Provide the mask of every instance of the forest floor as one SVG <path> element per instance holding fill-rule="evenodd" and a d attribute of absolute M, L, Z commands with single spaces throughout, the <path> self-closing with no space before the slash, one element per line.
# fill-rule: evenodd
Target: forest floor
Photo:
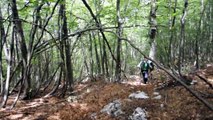
<path fill-rule="evenodd" d="M 193 96 L 182 86 L 174 83 L 172 79 L 165 73 L 159 70 L 155 70 L 153 73 L 153 77 L 146 85 L 140 82 L 141 80 L 140 76 L 134 75 L 131 76 L 122 83 L 108 83 L 97 79 L 96 82 L 92 82 L 80 83 L 75 86 L 75 96 L 68 96 L 64 99 L 53 97 L 47 97 L 49 98 L 42 97 L 31 100 L 25 101 L 20 100 L 14 109 L 10 110 L 8 108 L 0 109 L 0 120 L 5 120 L 74 120 L 130 120 L 131 116 L 133 116 L 135 109 L 139 107 L 146 111 L 145 114 L 146 115 L 144 119 L 155 120 L 170 120 L 174 119 L 187 120 L 213 120 L 213 112 Z M 190 88 L 196 91 L 206 100 L 213 105 L 213 90 L 197 77 L 194 76 L 193 78 L 196 82 L 192 85 L 190 85 Z M 116 100 L 120 101 L 121 111 L 113 114 L 112 113 L 116 111 L 111 111 L 107 113 L 103 112 L 103 107 Z M 213 66 L 199 71 L 198 73 L 202 76 L 206 78 L 213 85 Z M 149 97 L 145 98 L 131 98 L 129 94 L 143 92 Z M 11 104 L 13 101 L 15 96 L 11 96 L 9 99 L 8 104 Z M 142 118 L 136 120 L 143 120 Z"/>

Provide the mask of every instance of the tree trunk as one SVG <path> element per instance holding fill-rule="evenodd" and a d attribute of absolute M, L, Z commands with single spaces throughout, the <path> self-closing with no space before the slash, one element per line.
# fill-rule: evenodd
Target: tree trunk
<path fill-rule="evenodd" d="M 93 68 L 94 64 L 93 57 L 93 46 L 92 35 L 90 32 L 89 36 L 90 46 L 89 45 L 90 59 L 90 75 L 93 79 L 93 75 L 94 69 Z M 94 40 L 95 40 L 95 39 L 94 38 Z"/>
<path fill-rule="evenodd" d="M 174 39 L 173 41 L 174 37 L 174 31 L 175 33 L 174 28 L 176 20 L 176 16 L 174 16 L 174 17 L 170 19 L 171 23 L 170 30 L 171 31 L 170 34 L 171 32 L 170 38 L 169 53 L 168 63 L 170 67 L 173 67 L 174 55 L 175 57 L 174 52 L 174 47 L 173 49 L 174 46 L 173 45 L 174 41 L 173 43 Z M 175 6 L 173 7 L 170 5 L 170 8 L 173 8 L 173 13 L 174 15 L 176 12 L 177 4 L 177 0 L 175 0 Z M 170 3 L 171 5 L 171 0 Z"/>
<path fill-rule="evenodd" d="M 2 86 L 4 85 L 3 78 L 3 71 L 2 60 L 2 56 L 3 46 L 6 39 L 5 36 L 6 38 L 5 33 L 3 22 L 3 19 L 1 11 L 1 6 L 0 8 L 0 32 L 1 30 L 0 36 L 0 40 L 1 38 L 0 43 L 0 77 L 1 87 L 0 85 L 1 89 L 0 94 L 4 93 L 3 92 L 4 87 Z"/>
<path fill-rule="evenodd" d="M 203 20 L 202 22 L 203 16 L 204 12 L 203 14 L 204 8 L 204 3 L 203 2 L 205 1 L 201 0 L 200 2 L 201 2 L 200 17 L 199 24 L 197 30 L 198 28 L 196 37 L 195 40 L 196 38 L 195 43 L 195 57 L 196 55 L 195 60 L 195 65 L 196 69 L 199 69 L 200 68 L 199 57 L 199 50 L 200 52 L 199 47 L 200 47 L 199 44 L 200 44 L 199 41 L 203 38 L 199 36 L 201 36 L 201 32 L 203 28 L 202 29 Z"/>
<path fill-rule="evenodd" d="M 19 91 L 15 99 L 13 104 L 12 104 L 10 109 L 13 109 L 15 106 L 21 94 L 23 87 L 23 81 L 20 80 L 21 82 L 20 86 Z"/>
<path fill-rule="evenodd" d="M 94 41 L 95 57 L 96 57 L 97 69 L 97 73 L 100 74 L 101 72 L 101 68 L 99 56 L 98 51 L 97 44 L 97 40 L 95 38 L 94 32 L 92 32 L 93 37 Z"/>
<path fill-rule="evenodd" d="M 55 73 L 55 75 L 57 73 L 58 69 L 60 69 L 59 77 L 55 78 L 57 80 L 55 83 L 54 86 L 53 90 L 49 93 L 46 95 L 46 97 L 55 94 L 59 87 L 59 86 L 61 82 L 61 76 L 62 76 L 63 68 L 62 65 L 59 65 Z M 61 69 L 60 68 L 61 68 Z M 57 75 L 56 76 L 57 76 Z"/>
<path fill-rule="evenodd" d="M 150 18 L 149 22 L 150 26 L 150 36 L 151 46 L 149 54 L 149 57 L 155 60 L 156 50 L 156 39 L 157 27 L 156 14 L 157 8 L 156 4 L 156 0 L 151 0 L 151 5 Z"/>
<path fill-rule="evenodd" d="M 104 52 L 103 52 L 105 48 L 103 44 L 104 44 L 104 40 L 102 43 L 100 35 L 98 33 L 98 38 L 100 49 L 99 47 L 100 51 L 100 58 L 101 68 L 102 72 L 101 72 L 104 76 L 105 74 L 105 69 L 103 55 L 104 57 Z"/>
<path fill-rule="evenodd" d="M 23 99 L 29 99 L 29 95 L 28 93 L 31 87 L 30 85 L 30 81 L 29 72 L 30 68 L 27 57 L 27 50 L 28 52 L 27 47 L 25 42 L 24 31 L 23 33 L 22 23 L 20 19 L 19 20 L 19 16 L 16 4 L 16 0 L 12 0 L 11 4 L 12 14 L 13 22 L 15 26 L 16 30 L 18 34 L 20 47 L 21 48 L 21 52 L 23 64 L 23 70 L 24 68 L 23 73 L 24 71 L 23 75 L 24 87 Z"/>
<path fill-rule="evenodd" d="M 102 58 L 103 62 L 103 65 L 105 69 L 104 68 L 105 74 L 108 78 L 109 77 L 108 64 L 108 58 L 106 48 L 106 43 L 104 40 L 102 45 L 103 45 L 102 49 L 103 47 L 103 54 Z"/>
<path fill-rule="evenodd" d="M 67 90 L 70 92 L 74 91 L 73 90 L 73 73 L 71 59 L 70 50 L 70 46 L 68 40 L 68 33 L 67 22 L 66 11 L 65 2 L 67 1 L 63 0 L 63 2 L 60 6 L 60 8 L 59 12 L 62 24 L 61 35 L 62 46 L 63 53 L 60 54 L 66 54 L 62 56 L 66 57 L 65 58 L 64 61 L 65 67 L 64 65 L 65 69 L 64 70 L 66 82 L 65 87 L 65 93 L 61 96 L 65 97 L 64 96 Z"/>
<path fill-rule="evenodd" d="M 9 87 L 10 89 L 9 85 L 10 86 L 11 74 L 12 60 L 14 48 L 14 39 L 15 35 L 14 34 L 15 32 L 13 27 L 12 34 L 12 38 L 10 46 L 9 55 L 8 63 L 7 70 L 7 76 L 5 85 L 4 90 L 4 94 L 2 104 L 2 105 L 0 106 L 5 107 L 7 102 L 9 91 Z"/>
<path fill-rule="evenodd" d="M 42 5 L 37 6 L 35 10 L 36 11 L 35 14 L 32 15 L 36 17 L 34 18 L 33 19 L 34 23 L 33 21 L 34 25 L 33 23 L 32 28 L 30 32 L 30 39 L 29 46 L 29 50 L 31 53 L 32 55 L 33 49 L 33 45 L 35 37 L 36 32 L 38 27 L 38 23 L 40 19 L 40 11 L 42 7 L 44 4 L 40 4 Z"/>
<path fill-rule="evenodd" d="M 86 1 L 87 0 L 82 0 L 82 1 L 86 7 L 89 11 L 91 15 L 95 21 L 96 25 L 96 27 L 98 27 L 100 32 L 102 36 L 104 41 L 103 44 L 103 45 L 106 45 L 104 44 L 106 44 L 112 57 L 115 62 L 117 62 L 117 61 L 112 51 L 108 41 L 107 40 L 107 39 L 104 33 L 103 29 L 101 25 L 101 24 L 100 20 L 99 22 L 97 18 L 90 7 Z M 105 62 L 106 72 L 107 76 L 109 76 L 108 66 L 106 53 L 105 49 L 104 48 L 105 48 L 105 46 L 104 47 L 103 49 L 105 50 L 102 52 L 104 52 L 103 56 L 104 55 Z"/>
<path fill-rule="evenodd" d="M 182 69 L 181 71 L 185 57 L 184 59 L 184 49 L 185 35 L 185 20 L 187 12 L 188 2 L 188 0 L 185 0 L 184 5 L 183 14 L 180 21 L 181 25 L 181 31 L 180 35 L 181 39 L 180 37 L 179 50 L 179 59 L 178 63 L 179 61 L 178 66 L 179 64 L 178 68 L 179 66 L 178 71 L 180 75 L 182 71 Z"/>
<path fill-rule="evenodd" d="M 117 58 L 116 65 L 115 74 L 116 78 L 115 81 L 120 82 L 121 78 L 121 56 L 120 58 L 121 50 L 121 39 L 120 39 L 122 35 L 121 36 L 122 32 L 122 25 L 120 13 L 120 0 L 117 0 L 116 6 L 117 16 L 117 26 L 118 24 L 117 33 L 118 36 L 117 41 Z"/>

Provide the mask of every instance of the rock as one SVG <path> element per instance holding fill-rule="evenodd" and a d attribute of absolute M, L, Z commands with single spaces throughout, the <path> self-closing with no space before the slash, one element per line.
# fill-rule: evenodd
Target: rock
<path fill-rule="evenodd" d="M 161 99 L 162 98 L 161 95 L 157 95 L 159 96 L 155 96 L 154 99 Z"/>
<path fill-rule="evenodd" d="M 129 118 L 129 120 L 147 120 L 146 115 L 147 114 L 145 110 L 146 109 L 143 109 L 139 107 L 137 107 L 133 113 Z"/>
<path fill-rule="evenodd" d="M 159 95 L 159 92 L 154 92 L 153 95 Z"/>
<path fill-rule="evenodd" d="M 155 96 L 154 99 L 161 99 L 162 97 L 158 92 L 154 92 L 153 95 Z"/>
<path fill-rule="evenodd" d="M 164 106 L 164 104 L 160 104 L 160 107 L 163 108 Z"/>
<path fill-rule="evenodd" d="M 97 118 L 97 113 L 92 113 L 90 116 L 90 117 L 92 120 L 96 120 Z"/>
<path fill-rule="evenodd" d="M 107 104 L 109 105 L 104 106 L 104 108 L 100 111 L 103 113 L 107 113 L 109 115 L 117 117 L 118 116 L 122 114 L 124 114 L 124 113 L 121 109 L 121 104 L 119 100 L 117 100 L 113 101 L 114 102 Z"/>
<path fill-rule="evenodd" d="M 198 83 L 198 81 L 196 80 L 192 80 L 191 85 L 194 85 Z"/>
<path fill-rule="evenodd" d="M 80 82 L 82 83 L 87 83 L 91 82 L 91 78 L 89 77 L 87 77 Z"/>
<path fill-rule="evenodd" d="M 68 102 L 77 102 L 77 96 L 69 96 L 67 99 Z"/>
<path fill-rule="evenodd" d="M 138 93 L 133 93 L 129 95 L 129 98 L 144 99 L 146 99 L 150 97 L 144 92 L 140 92 Z"/>

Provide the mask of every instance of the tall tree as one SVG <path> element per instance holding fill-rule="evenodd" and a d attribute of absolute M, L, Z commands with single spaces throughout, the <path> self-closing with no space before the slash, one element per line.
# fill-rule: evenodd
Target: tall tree
<path fill-rule="evenodd" d="M 175 57 L 174 52 L 175 54 L 174 50 L 175 52 L 174 47 L 174 43 L 173 45 L 174 41 L 175 35 L 174 37 L 175 33 L 175 27 L 176 19 L 176 15 L 172 15 L 175 14 L 176 14 L 177 10 L 176 11 L 177 7 L 177 0 L 175 0 L 174 7 L 172 5 L 172 1 L 170 1 L 170 2 L 169 6 L 170 4 L 170 9 L 173 9 L 173 11 L 170 16 L 171 16 L 170 20 L 171 26 L 169 27 L 170 29 L 170 35 L 171 33 L 169 40 L 169 50 L 168 48 L 169 54 L 168 63 L 170 67 L 173 67 L 174 63 L 173 60 L 174 62 L 174 55 Z"/>
<path fill-rule="evenodd" d="M 187 13 L 188 1 L 189 0 L 185 0 L 184 3 L 183 15 L 182 16 L 180 20 L 181 26 L 181 31 L 180 36 L 181 40 L 180 38 L 179 49 L 179 62 L 178 60 L 179 64 L 178 65 L 179 69 L 178 70 L 181 75 L 181 70 L 183 63 L 185 54 L 184 56 L 184 49 L 185 35 L 185 21 Z"/>
<path fill-rule="evenodd" d="M 104 30 L 101 24 L 101 21 L 98 20 L 96 16 L 93 12 L 91 8 L 87 2 L 85 1 L 87 0 L 82 0 L 82 1 L 90 13 L 94 20 L 96 24 L 96 26 L 99 30 L 102 36 L 104 41 L 103 42 L 103 53 L 102 60 L 104 60 L 104 62 L 106 69 L 106 75 L 109 76 L 108 65 L 107 57 L 106 53 L 105 44 L 106 44 L 110 52 L 111 56 L 113 59 L 113 60 L 117 62 L 115 57 L 111 49 L 109 42 L 107 40 L 106 36 L 104 32 Z"/>
<path fill-rule="evenodd" d="M 117 0 L 116 5 L 117 19 L 117 28 L 118 26 L 117 31 L 117 36 L 118 34 L 117 43 L 117 57 L 115 74 L 116 78 L 116 81 L 120 81 L 121 79 L 121 43 L 122 29 L 122 19 L 120 13 L 120 0 Z"/>
<path fill-rule="evenodd" d="M 3 80 L 3 73 L 2 58 L 3 46 L 6 39 L 5 36 L 6 38 L 5 33 L 3 22 L 3 19 L 1 10 L 1 6 L 0 8 L 0 32 L 1 30 L 0 37 L 0 78 L 1 84 L 0 82 L 1 86 L 1 89 L 0 94 L 4 93 L 3 92 L 3 83 L 4 85 Z"/>
<path fill-rule="evenodd" d="M 150 15 L 149 19 L 150 29 L 150 33 L 149 37 L 150 35 L 151 46 L 150 50 L 149 55 L 150 58 L 155 59 L 156 51 L 156 40 L 157 26 L 156 13 L 157 9 L 156 0 L 151 0 L 151 4 Z"/>
<path fill-rule="evenodd" d="M 7 61 L 7 74 L 4 88 L 4 92 L 2 104 L 2 105 L 0 106 L 5 107 L 8 99 L 9 90 L 11 78 L 11 73 L 12 69 L 11 71 L 12 65 L 12 59 L 14 51 L 14 43 L 15 33 L 14 28 L 13 26 L 12 33 L 12 38 L 10 44 L 10 49 L 8 51 L 9 55 Z"/>
<path fill-rule="evenodd" d="M 64 0 L 62 0 L 61 3 L 59 11 L 60 18 L 62 25 L 61 29 L 60 30 L 61 35 L 60 33 L 61 49 L 61 54 L 64 65 L 63 64 L 64 68 L 64 74 L 66 82 L 64 83 L 66 83 L 64 87 L 65 92 L 64 92 L 62 96 L 64 97 L 65 93 L 66 93 L 67 89 L 71 92 L 73 90 L 72 86 L 73 88 L 73 73 L 71 60 L 70 49 L 70 45 L 68 41 L 68 33 L 67 22 L 66 11 L 66 7 L 65 5 L 66 1 Z"/>
<path fill-rule="evenodd" d="M 92 32 L 93 40 L 94 43 L 92 44 L 94 44 L 95 54 L 97 66 L 97 73 L 101 74 L 99 73 L 101 73 L 101 68 L 100 61 L 99 57 L 100 58 L 98 51 L 97 42 L 97 38 L 96 40 L 94 32 Z"/>
<path fill-rule="evenodd" d="M 199 41 L 201 40 L 200 33 L 201 35 L 201 30 L 203 25 L 203 21 L 202 18 L 203 20 L 204 10 L 204 1 L 202 0 L 200 0 L 200 5 L 201 3 L 200 8 L 200 18 L 197 30 L 197 34 L 195 40 L 196 38 L 195 43 L 195 57 L 196 55 L 195 59 L 196 57 L 195 62 L 196 69 L 199 69 L 200 65 L 199 64 Z"/>
<path fill-rule="evenodd" d="M 22 58 L 23 64 L 23 75 L 22 79 L 24 83 L 24 88 L 23 99 L 27 99 L 29 98 L 29 94 L 28 93 L 31 87 L 30 84 L 31 84 L 30 81 L 30 76 L 29 74 L 30 70 L 30 66 L 29 66 L 30 64 L 28 60 L 29 60 L 27 56 L 28 56 L 28 52 L 27 48 L 24 34 L 22 26 L 22 22 L 20 18 L 19 19 L 19 14 L 17 9 L 16 0 L 11 0 L 12 17 L 12 20 L 15 26 L 15 30 L 17 33 L 18 38 L 21 51 Z"/>

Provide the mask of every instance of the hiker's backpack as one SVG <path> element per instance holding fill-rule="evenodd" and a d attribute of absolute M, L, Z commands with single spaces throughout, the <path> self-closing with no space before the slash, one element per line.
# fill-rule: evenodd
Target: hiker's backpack
<path fill-rule="evenodd" d="M 150 61 L 149 63 L 149 67 L 151 71 L 154 70 L 154 66 L 153 62 Z"/>
<path fill-rule="evenodd" d="M 141 64 L 141 71 L 147 71 L 149 68 L 149 63 L 145 61 L 144 60 Z"/>

